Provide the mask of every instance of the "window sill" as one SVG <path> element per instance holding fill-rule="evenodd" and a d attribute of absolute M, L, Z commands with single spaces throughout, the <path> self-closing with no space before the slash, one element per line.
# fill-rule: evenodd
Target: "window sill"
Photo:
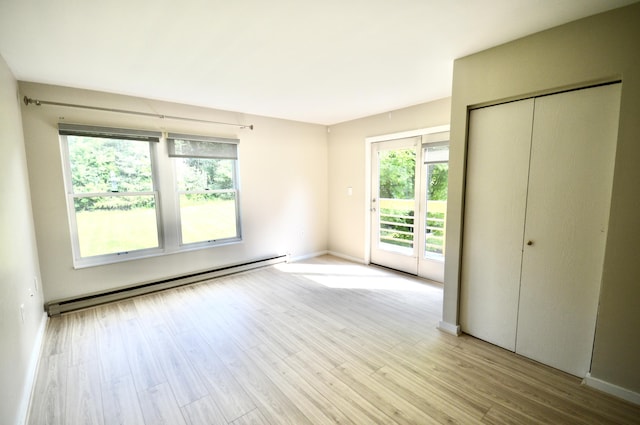
<path fill-rule="evenodd" d="M 136 251 L 128 253 L 104 255 L 74 260 L 73 269 L 82 269 L 101 266 L 110 265 L 126 262 L 183 253 L 215 248 L 242 243 L 242 238 L 234 238 L 216 242 L 207 242 L 184 245 L 173 249 L 160 249 L 160 248 Z"/>

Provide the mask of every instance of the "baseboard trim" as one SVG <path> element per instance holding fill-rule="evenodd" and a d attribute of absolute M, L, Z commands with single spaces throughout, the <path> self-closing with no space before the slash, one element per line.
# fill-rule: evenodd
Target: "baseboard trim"
<path fill-rule="evenodd" d="M 317 257 L 328 254 L 328 250 L 322 250 L 324 251 L 319 251 L 311 253 L 301 255 L 293 257 L 288 257 L 290 258 L 286 261 L 289 262 L 294 262 L 306 260 L 308 259 Z"/>
<path fill-rule="evenodd" d="M 48 316 L 44 310 L 42 316 L 34 344 L 29 361 L 29 366 L 27 372 L 25 385 L 23 391 L 21 403 L 18 413 L 17 424 L 22 424 L 26 425 L 28 423 L 31 403 L 35 389 L 40 360 L 43 347 L 46 325 L 48 320 Z"/>
<path fill-rule="evenodd" d="M 366 264 L 364 260 L 361 258 L 350 256 L 339 252 L 331 251 L 326 252 L 330 255 L 350 261 L 355 263 L 362 264 Z"/>
<path fill-rule="evenodd" d="M 287 255 L 277 255 L 275 256 L 251 260 L 241 263 L 232 264 L 223 266 L 213 269 L 196 272 L 190 274 L 175 276 L 162 280 L 149 282 L 105 292 L 92 294 L 86 296 L 62 300 L 56 300 L 49 302 L 45 305 L 45 309 L 50 316 L 58 315 L 62 313 L 81 309 L 129 298 L 136 296 L 164 290 L 210 279 L 268 266 L 285 262 L 289 259 Z"/>
<path fill-rule="evenodd" d="M 592 377 L 588 372 L 582 382 L 585 385 L 617 397 L 638 405 L 640 405 L 640 393 L 635 392 L 600 379 Z"/>
<path fill-rule="evenodd" d="M 443 321 L 439 321 L 437 328 L 442 331 L 449 334 L 457 336 L 461 335 L 461 330 L 459 325 L 452 324 L 448 322 Z"/>

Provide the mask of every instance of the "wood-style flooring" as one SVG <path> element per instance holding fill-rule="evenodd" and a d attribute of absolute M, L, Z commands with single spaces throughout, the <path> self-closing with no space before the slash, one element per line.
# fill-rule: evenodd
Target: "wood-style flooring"
<path fill-rule="evenodd" d="M 361 266 L 331 257 L 321 257 L 309 261 L 269 267 L 51 318 L 47 328 L 29 420 L 31 425 L 58 424 L 144 425 L 219 424 L 407 424 L 474 423 L 627 424 L 640 423 L 640 408 L 581 385 L 580 380 L 468 336 L 453 337 L 435 329 L 441 315 L 442 287 L 424 281 L 374 267 Z"/>

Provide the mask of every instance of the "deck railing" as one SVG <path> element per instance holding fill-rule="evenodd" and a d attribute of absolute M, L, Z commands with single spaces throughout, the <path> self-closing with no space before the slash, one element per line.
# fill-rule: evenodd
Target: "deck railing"
<path fill-rule="evenodd" d="M 379 202 L 380 210 L 379 235 L 381 243 L 407 248 L 412 248 L 414 243 L 414 229 L 416 225 L 414 214 L 414 200 L 387 199 L 383 198 Z M 445 248 L 446 224 L 446 201 L 427 201 L 427 209 L 425 231 L 425 252 L 444 256 Z"/>

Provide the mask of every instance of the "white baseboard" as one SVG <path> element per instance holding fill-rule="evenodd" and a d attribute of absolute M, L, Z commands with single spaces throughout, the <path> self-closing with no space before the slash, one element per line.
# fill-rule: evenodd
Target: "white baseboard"
<path fill-rule="evenodd" d="M 453 335 L 458 336 L 461 334 L 460 326 L 443 321 L 439 321 L 437 328 L 442 331 L 449 334 Z"/>
<path fill-rule="evenodd" d="M 287 262 L 294 262 L 301 261 L 320 256 L 328 254 L 328 251 L 324 250 L 325 251 L 319 251 L 296 256 L 289 256 L 287 260 Z"/>
<path fill-rule="evenodd" d="M 640 394 L 636 392 L 627 389 L 597 378 L 592 377 L 589 372 L 585 377 L 582 382 L 585 385 L 625 400 L 635 404 L 640 405 Z"/>
<path fill-rule="evenodd" d="M 333 251 L 328 251 L 328 254 L 333 256 L 347 260 L 356 263 L 362 264 L 366 264 L 364 260 L 361 258 L 359 258 L 351 256 L 337 252 Z"/>
<path fill-rule="evenodd" d="M 275 256 L 254 259 L 238 263 L 225 265 L 208 270 L 202 270 L 190 274 L 174 276 L 160 281 L 143 282 L 129 287 L 124 287 L 101 293 L 90 294 L 81 297 L 51 301 L 45 304 L 45 308 L 49 315 L 53 316 L 66 312 L 133 297 L 202 281 L 271 265 L 282 263 L 288 260 L 288 255 L 273 255 Z"/>
<path fill-rule="evenodd" d="M 21 403 L 18 412 L 17 424 L 28 424 L 30 406 L 34 391 L 37 377 L 38 368 L 42 350 L 48 315 L 43 310 L 42 318 L 37 333 L 33 349 L 30 356 L 25 385 L 21 399 Z"/>

